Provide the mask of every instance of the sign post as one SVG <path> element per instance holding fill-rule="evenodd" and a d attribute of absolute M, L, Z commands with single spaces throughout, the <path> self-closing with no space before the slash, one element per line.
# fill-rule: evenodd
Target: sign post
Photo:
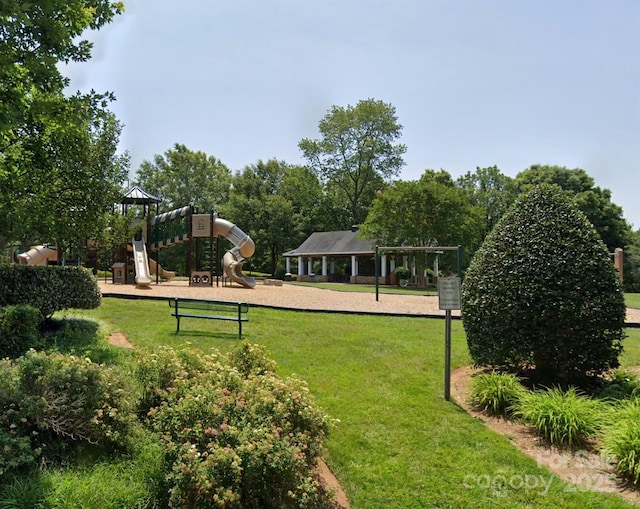
<path fill-rule="evenodd" d="M 461 309 L 460 285 L 461 281 L 460 277 L 444 277 L 438 279 L 439 310 L 445 310 L 445 368 L 444 391 L 445 400 L 450 401 L 450 383 L 451 361 L 451 310 L 457 310 Z"/>

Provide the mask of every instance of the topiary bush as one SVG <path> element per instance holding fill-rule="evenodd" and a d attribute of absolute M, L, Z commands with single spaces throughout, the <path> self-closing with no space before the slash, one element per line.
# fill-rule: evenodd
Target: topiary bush
<path fill-rule="evenodd" d="M 98 307 L 101 301 L 101 294 L 95 279 L 89 270 L 80 267 L 11 265 L 0 265 L 0 306 L 7 306 L 21 304 L 27 304 L 40 310 L 44 317 L 50 317 L 54 312 L 66 309 L 92 309 Z"/>
<path fill-rule="evenodd" d="M 533 189 L 520 197 L 489 234 L 471 262 L 462 286 L 462 317 L 470 352 L 476 365 L 491 366 L 514 371 L 535 368 L 537 380 L 547 386 L 585 383 L 588 378 L 617 367 L 624 336 L 625 304 L 619 280 L 606 248 L 588 219 L 556 187 L 542 186 Z"/>

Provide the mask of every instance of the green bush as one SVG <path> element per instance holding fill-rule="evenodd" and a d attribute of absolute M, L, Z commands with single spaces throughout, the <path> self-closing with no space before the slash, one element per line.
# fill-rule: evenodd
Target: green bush
<path fill-rule="evenodd" d="M 610 373 L 608 377 L 604 379 L 604 385 L 598 395 L 599 398 L 605 400 L 614 400 L 629 399 L 635 397 L 640 396 L 640 379 L 630 371 L 622 369 L 617 369 Z"/>
<path fill-rule="evenodd" d="M 492 414 L 506 416 L 512 413 L 515 406 L 526 392 L 526 389 L 522 386 L 518 377 L 513 374 L 507 373 L 492 372 L 490 373 L 482 373 L 474 377 L 471 382 L 470 401 L 474 406 Z"/>
<path fill-rule="evenodd" d="M 189 372 L 176 355 L 172 359 L 174 378 L 168 376 L 163 380 L 162 402 L 148 413 L 153 429 L 163 437 L 169 471 L 166 478 L 169 503 L 176 507 L 313 507 L 326 497 L 315 477 L 314 467 L 321 452 L 322 442 L 329 429 L 328 418 L 315 406 L 303 382 L 295 377 L 280 379 L 263 367 L 273 365 L 263 359 L 263 350 L 243 343 L 231 358 L 242 359 L 243 373 L 236 367 L 221 363 L 217 356 L 200 356 L 201 373 Z"/>
<path fill-rule="evenodd" d="M 621 352 L 626 307 L 618 278 L 606 248 L 593 227 L 582 213 L 555 187 L 543 186 L 533 189 L 519 198 L 493 229 L 473 258 L 462 286 L 462 316 L 471 355 L 476 364 L 510 370 L 535 369 L 538 381 L 544 385 L 564 385 L 577 384 L 618 366 L 618 357 Z"/>
<path fill-rule="evenodd" d="M 615 408 L 602 433 L 602 445 L 605 452 L 617 458 L 616 473 L 636 484 L 640 481 L 640 399 L 636 398 L 620 402 Z"/>
<path fill-rule="evenodd" d="M 0 460 L 0 473 L 6 473 L 12 470 L 33 463 L 37 457 L 44 461 L 56 461 L 62 459 L 61 454 L 67 454 L 78 444 L 97 445 L 104 451 L 124 450 L 130 446 L 135 437 L 136 423 L 131 389 L 126 382 L 126 377 L 112 368 L 99 365 L 85 359 L 57 354 L 48 354 L 31 350 L 22 357 L 14 360 L 5 359 L 0 366 L 0 442 L 5 448 Z"/>
<path fill-rule="evenodd" d="M 246 340 L 241 342 L 237 347 L 230 351 L 227 357 L 231 365 L 237 369 L 244 377 L 248 377 L 252 375 L 263 375 L 275 372 L 277 365 L 272 359 L 268 358 L 264 347 L 260 345 L 252 344 Z"/>
<path fill-rule="evenodd" d="M 21 304 L 27 304 L 39 309 L 44 317 L 50 317 L 54 312 L 66 309 L 92 309 L 100 306 L 101 296 L 96 280 L 89 270 L 79 267 L 45 266 L 11 265 L 0 265 L 0 306 L 7 306 Z"/>
<path fill-rule="evenodd" d="M 603 403 L 580 394 L 573 387 L 566 391 L 556 387 L 544 391 L 528 392 L 521 397 L 515 407 L 513 415 L 532 425 L 538 434 L 552 444 L 571 447 L 583 445 L 588 439 L 593 437 L 598 433 L 604 410 Z"/>
<path fill-rule="evenodd" d="M 38 309 L 24 304 L 20 304 L 15 306 L 8 306 L 4 308 L 0 308 L 0 357 L 17 357 L 23 354 L 32 348 L 40 348 L 43 344 L 43 340 L 39 330 L 42 319 L 42 315 Z"/>

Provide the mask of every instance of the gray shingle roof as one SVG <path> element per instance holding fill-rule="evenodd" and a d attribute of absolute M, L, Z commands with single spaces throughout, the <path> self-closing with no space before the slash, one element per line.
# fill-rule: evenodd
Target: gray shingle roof
<path fill-rule="evenodd" d="M 358 231 L 347 230 L 348 231 L 317 232 L 312 233 L 298 248 L 284 253 L 284 257 L 305 256 L 321 256 L 325 255 L 334 256 L 344 256 L 370 254 L 374 254 L 375 250 L 375 241 L 371 240 L 358 239 Z"/>

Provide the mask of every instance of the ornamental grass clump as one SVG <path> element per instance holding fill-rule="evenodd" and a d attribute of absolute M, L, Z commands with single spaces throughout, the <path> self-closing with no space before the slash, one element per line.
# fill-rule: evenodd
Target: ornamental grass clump
<path fill-rule="evenodd" d="M 494 372 L 488 373 L 482 373 L 474 377 L 471 383 L 470 402 L 474 406 L 492 414 L 506 416 L 510 415 L 513 411 L 515 406 L 526 392 L 526 389 L 521 385 L 520 381 L 516 375 L 508 373 Z"/>
<path fill-rule="evenodd" d="M 621 476 L 637 485 L 640 481 L 640 399 L 634 398 L 628 400 L 620 401 L 615 407 L 602 432 L 602 446 L 605 453 L 617 458 L 616 472 Z"/>
<path fill-rule="evenodd" d="M 514 416 L 521 419 L 535 428 L 536 432 L 551 444 L 573 448 L 577 446 L 583 446 L 587 441 L 598 433 L 605 409 L 604 404 L 579 393 L 573 387 L 565 391 L 557 387 L 542 391 L 528 392 L 521 397 L 514 411 Z"/>

